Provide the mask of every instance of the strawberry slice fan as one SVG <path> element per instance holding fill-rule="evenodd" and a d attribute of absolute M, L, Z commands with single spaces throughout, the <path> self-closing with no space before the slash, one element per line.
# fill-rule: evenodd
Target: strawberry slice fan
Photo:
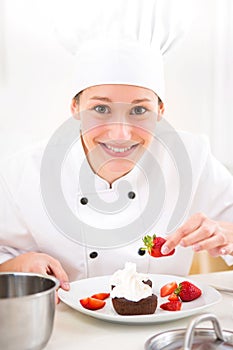
<path fill-rule="evenodd" d="M 80 304 L 86 309 L 91 310 L 97 310 L 101 309 L 105 306 L 106 302 L 104 300 L 110 297 L 110 293 L 107 293 L 101 292 L 93 295 L 91 297 L 87 297 L 79 300 Z"/>
<path fill-rule="evenodd" d="M 105 301 L 96 299 L 94 298 L 88 297 L 80 300 L 80 304 L 85 308 L 89 310 L 97 310 L 103 308 L 105 305 L 106 304 Z"/>
<path fill-rule="evenodd" d="M 173 293 L 178 287 L 177 283 L 174 281 L 172 282 L 171 282 L 161 287 L 160 292 L 160 296 L 163 297 L 167 296 Z"/>
<path fill-rule="evenodd" d="M 202 295 L 202 291 L 196 286 L 190 282 L 188 281 L 183 281 L 179 283 L 179 285 L 174 281 L 169 283 L 168 283 L 161 287 L 160 292 L 160 297 L 164 297 L 168 296 L 168 300 L 167 302 L 160 305 L 160 308 L 167 311 L 177 311 L 181 310 L 182 304 L 182 302 L 189 302 L 198 298 Z"/>
<path fill-rule="evenodd" d="M 182 303 L 180 302 L 182 301 L 170 301 L 160 305 L 160 308 L 167 311 L 177 311 L 181 310 Z"/>

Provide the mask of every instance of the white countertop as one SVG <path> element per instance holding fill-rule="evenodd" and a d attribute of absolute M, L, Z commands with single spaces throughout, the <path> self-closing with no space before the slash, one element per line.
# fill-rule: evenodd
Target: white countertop
<path fill-rule="evenodd" d="M 132 325 L 106 322 L 83 314 L 77 311 L 72 309 L 61 302 L 57 307 L 56 312 L 53 332 L 45 350 L 75 350 L 79 349 L 88 350 L 94 349 L 101 350 L 117 350 L 121 349 L 134 350 L 140 350 L 144 349 L 144 344 L 146 340 L 157 333 L 178 328 L 186 328 L 191 319 L 195 317 L 193 316 L 169 322 L 158 324 Z M 233 294 L 222 293 L 222 299 L 219 303 L 203 311 L 213 313 L 219 318 L 222 329 L 233 331 Z M 189 277 L 195 281 L 219 286 L 221 285 L 229 288 L 233 288 L 233 271 L 220 272 L 200 275 L 192 275 Z M 212 327 L 211 322 L 205 322 L 200 325 L 202 327 Z"/>

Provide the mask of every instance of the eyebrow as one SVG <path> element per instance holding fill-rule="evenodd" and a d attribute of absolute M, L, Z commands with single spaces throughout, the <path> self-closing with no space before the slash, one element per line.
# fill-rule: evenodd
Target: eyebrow
<path fill-rule="evenodd" d="M 99 100 L 108 102 L 112 102 L 112 100 L 107 97 L 96 96 L 92 96 L 94 97 L 90 98 L 90 100 Z"/>
<path fill-rule="evenodd" d="M 131 102 L 131 103 L 135 103 L 148 102 L 155 102 L 150 99 L 144 98 L 142 99 L 136 99 Z"/>
<path fill-rule="evenodd" d="M 110 98 L 106 97 L 98 96 L 92 96 L 94 97 L 90 98 L 90 100 L 99 100 L 107 102 L 113 102 Z M 131 103 L 138 104 L 136 103 L 149 102 L 155 102 L 151 100 L 146 98 L 142 98 L 144 99 L 136 99 L 130 102 Z"/>

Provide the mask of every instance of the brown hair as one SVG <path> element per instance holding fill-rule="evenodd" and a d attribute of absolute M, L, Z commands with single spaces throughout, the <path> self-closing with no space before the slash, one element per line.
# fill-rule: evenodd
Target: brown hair
<path fill-rule="evenodd" d="M 78 105 L 80 101 L 80 97 L 83 91 L 84 90 L 81 91 L 77 94 L 75 95 L 73 99 L 75 100 Z M 159 105 L 163 102 L 162 101 L 158 95 L 158 103 Z"/>

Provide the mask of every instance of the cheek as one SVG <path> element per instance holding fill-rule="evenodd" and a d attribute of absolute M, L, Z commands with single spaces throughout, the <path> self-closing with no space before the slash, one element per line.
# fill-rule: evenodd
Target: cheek
<path fill-rule="evenodd" d="M 133 131 L 134 134 L 137 139 L 139 138 L 143 140 L 144 142 L 144 146 L 146 146 L 151 142 L 153 138 L 153 134 L 152 133 L 148 131 L 143 128 L 134 128 Z"/>
<path fill-rule="evenodd" d="M 88 130 L 83 130 L 82 128 L 82 136 L 85 144 L 88 148 L 92 147 L 91 148 L 95 147 L 98 142 L 101 138 L 102 137 L 107 133 L 106 128 L 102 127 L 96 127 Z"/>
<path fill-rule="evenodd" d="M 151 134 L 148 134 L 144 135 L 144 144 L 145 148 L 148 148 L 150 145 L 152 141 L 153 137 L 152 138 Z"/>
<path fill-rule="evenodd" d="M 146 119 L 132 123 L 132 124 L 135 134 L 138 134 L 141 138 L 145 140 L 149 140 L 154 137 L 156 127 L 157 123 L 157 115 L 156 117 L 154 113 L 151 113 L 151 116 L 150 116 Z"/>
<path fill-rule="evenodd" d="M 94 142 L 95 134 L 91 132 L 87 132 L 83 133 L 82 131 L 82 137 L 85 145 L 88 149 L 93 147 Z"/>

